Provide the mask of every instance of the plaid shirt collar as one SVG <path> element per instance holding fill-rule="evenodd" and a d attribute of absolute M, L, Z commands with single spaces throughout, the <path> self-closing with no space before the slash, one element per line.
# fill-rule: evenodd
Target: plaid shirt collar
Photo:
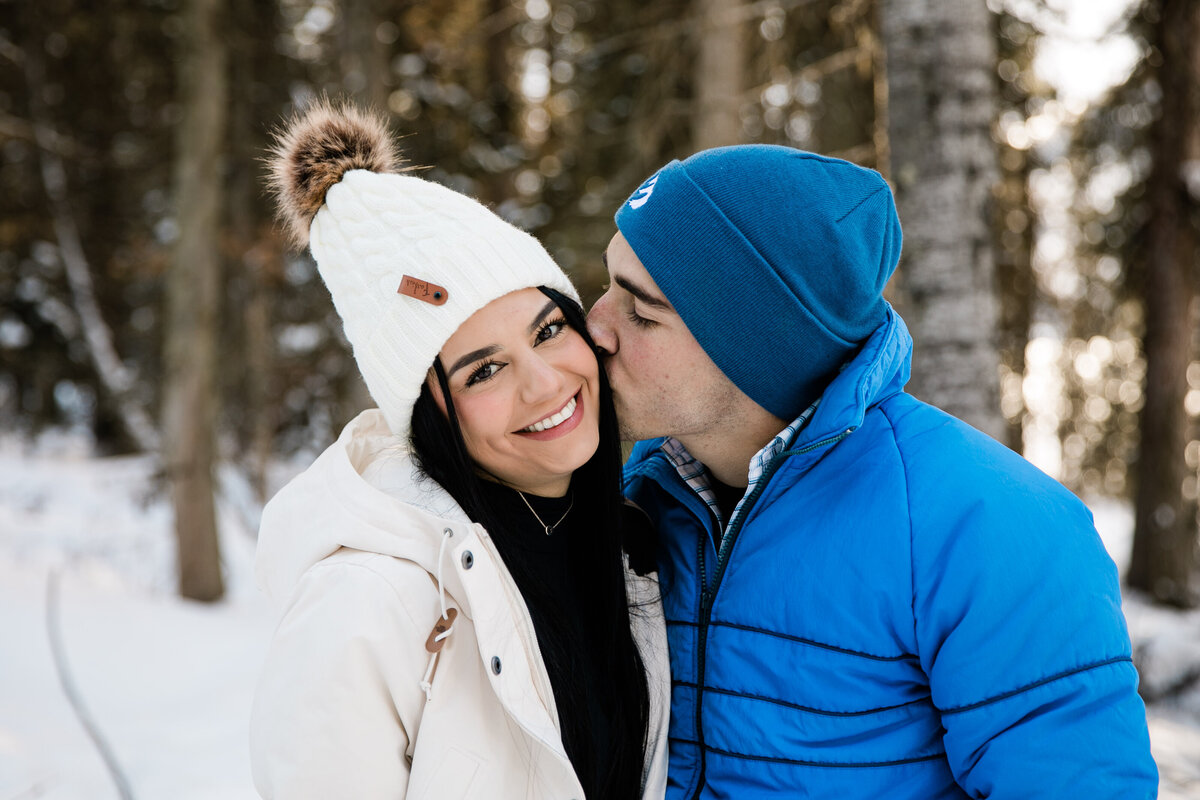
<path fill-rule="evenodd" d="M 722 518 L 715 493 L 711 488 L 708 470 L 686 450 L 682 443 L 671 437 L 667 437 L 660 447 L 668 457 L 683 480 L 710 508 L 722 532 L 726 529 L 729 521 Z M 771 461 L 788 447 L 816 410 L 819 398 L 779 433 L 750 460 L 748 475 L 748 485 L 732 516 L 736 518 L 747 496 L 752 492 Z"/>

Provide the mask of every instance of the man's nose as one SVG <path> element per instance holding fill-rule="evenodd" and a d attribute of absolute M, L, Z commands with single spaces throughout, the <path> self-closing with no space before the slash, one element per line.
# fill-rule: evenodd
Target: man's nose
<path fill-rule="evenodd" d="M 592 307 L 587 318 L 587 325 L 588 331 L 596 345 L 607 355 L 614 355 L 618 348 L 618 340 L 612 325 L 612 309 L 611 290 L 600 297 Z"/>

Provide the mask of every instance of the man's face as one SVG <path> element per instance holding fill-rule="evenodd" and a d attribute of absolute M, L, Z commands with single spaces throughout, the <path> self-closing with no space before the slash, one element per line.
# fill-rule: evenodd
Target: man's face
<path fill-rule="evenodd" d="M 670 435 L 686 443 L 689 438 L 714 434 L 739 422 L 730 415 L 748 400 L 709 358 L 668 301 L 619 231 L 608 244 L 605 258 L 611 285 L 588 313 L 588 330 L 605 354 L 604 362 L 612 387 L 623 438 L 630 441 Z"/>

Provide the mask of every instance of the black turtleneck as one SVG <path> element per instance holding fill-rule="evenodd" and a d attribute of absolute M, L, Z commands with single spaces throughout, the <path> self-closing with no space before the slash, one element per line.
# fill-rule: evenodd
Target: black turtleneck
<path fill-rule="evenodd" d="M 610 767 L 611 709 L 619 701 L 611 681 L 606 680 L 604 664 L 605 655 L 593 622 L 596 611 L 587 587 L 592 582 L 576 573 L 571 561 L 572 541 L 579 537 L 616 535 L 613 531 L 598 530 L 601 522 L 589 519 L 572 504 L 572 492 L 559 499 L 523 494 L 528 506 L 515 490 L 484 480 L 484 496 L 494 512 L 504 523 L 503 529 L 489 532 L 526 602 L 549 675 L 569 756 L 586 787 Z M 544 524 L 552 526 L 551 535 L 545 534 Z M 589 752 L 571 752 L 584 748 Z"/>

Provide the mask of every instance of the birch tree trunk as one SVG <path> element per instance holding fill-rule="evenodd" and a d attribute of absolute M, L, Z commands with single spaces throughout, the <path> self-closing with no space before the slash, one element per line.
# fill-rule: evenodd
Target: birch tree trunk
<path fill-rule="evenodd" d="M 171 486 L 177 544 L 180 595 L 191 600 L 214 601 L 224 595 L 215 514 L 213 467 L 217 396 L 216 367 L 217 328 L 221 291 L 219 242 L 223 151 L 228 91 L 225 42 L 220 27 L 222 0 L 186 0 L 183 9 L 183 51 L 177 65 L 182 115 L 178 126 L 173 183 L 179 234 L 166 286 L 164 418 L 163 430 L 166 471 Z"/>
<path fill-rule="evenodd" d="M 991 192 L 998 179 L 996 149 L 990 134 L 996 107 L 996 46 L 991 14 L 983 0 L 953 3 L 936 0 L 882 0 L 879 8 L 881 29 L 886 48 L 891 173 L 904 234 L 904 255 L 893 288 L 898 305 L 914 336 L 915 351 L 909 391 L 1003 441 L 1006 428 L 999 402 L 996 287 L 991 222 Z"/>
<path fill-rule="evenodd" d="M 1196 474 L 1185 462 L 1190 429 L 1184 403 L 1188 389 L 1186 375 L 1191 358 L 1192 306 L 1197 297 L 1198 238 L 1195 226 L 1200 200 L 1188 187 L 1188 173 L 1200 166 L 1200 6 L 1192 0 L 1162 0 L 1154 39 L 1162 59 L 1157 78 L 1162 90 L 1161 111 L 1150 138 L 1154 161 L 1147 189 L 1150 212 L 1147 231 L 1148 259 L 1146 272 L 1144 353 L 1146 360 L 1146 381 L 1141 416 L 1133 552 L 1127 583 L 1152 594 L 1159 601 L 1185 607 L 1195 606 L 1200 599 L 1197 583 L 1197 523 L 1195 499 L 1187 499 L 1181 486 Z"/>
<path fill-rule="evenodd" d="M 741 141 L 742 125 L 740 115 L 741 96 L 745 85 L 746 56 L 743 14 L 739 3 L 732 3 L 727 0 L 695 0 L 694 11 L 697 20 L 696 33 L 697 56 L 694 70 L 695 104 L 692 133 L 694 150 L 737 144 Z"/>

